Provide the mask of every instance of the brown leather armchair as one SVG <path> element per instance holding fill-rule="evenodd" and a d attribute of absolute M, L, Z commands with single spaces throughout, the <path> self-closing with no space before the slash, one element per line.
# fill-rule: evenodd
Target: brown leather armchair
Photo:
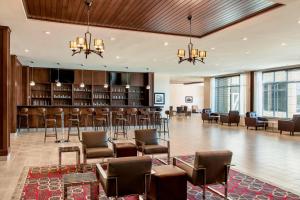
<path fill-rule="evenodd" d="M 215 113 L 212 113 L 210 108 L 204 108 L 206 109 L 202 109 L 201 115 L 203 122 L 203 124 L 206 119 L 208 122 L 212 122 L 214 119 L 217 123 L 218 119 L 217 116 L 219 115 Z"/>
<path fill-rule="evenodd" d="M 227 123 L 230 127 L 232 123 L 236 123 L 238 127 L 240 120 L 240 118 L 239 111 L 229 111 L 229 113 L 227 114 L 221 114 L 220 117 L 220 121 L 223 126 L 223 123 Z"/>
<path fill-rule="evenodd" d="M 300 115 L 293 115 L 293 116 L 292 120 L 279 120 L 278 123 L 278 129 L 280 132 L 281 135 L 283 131 L 291 132 L 290 133 L 291 136 L 294 135 L 294 132 L 300 132 Z"/>
<path fill-rule="evenodd" d="M 228 188 L 227 183 L 230 166 L 231 166 L 232 152 L 227 150 L 222 151 L 216 151 L 196 152 L 195 157 L 194 166 L 178 158 L 174 157 L 173 160 L 173 165 L 174 165 L 184 170 L 187 174 L 188 180 L 194 185 L 202 187 L 203 191 L 203 199 L 205 199 L 205 195 L 206 185 L 209 184 L 214 184 L 219 183 L 225 185 L 225 197 L 227 200 Z M 208 187 L 206 189 L 214 190 Z"/>
<path fill-rule="evenodd" d="M 169 140 L 166 140 L 158 137 L 157 134 L 157 130 L 155 129 L 145 129 L 143 130 L 135 130 L 135 140 L 137 147 L 138 151 L 142 153 L 142 155 L 146 155 L 163 154 L 167 154 L 168 160 L 169 163 L 170 155 L 170 144 Z M 159 144 L 159 141 L 163 141 L 168 145 L 163 145 Z"/>
<path fill-rule="evenodd" d="M 82 132 L 82 142 L 83 158 L 85 165 L 87 160 L 88 159 L 101 158 L 110 157 L 114 157 L 114 153 L 112 149 L 108 147 L 108 142 L 110 142 L 109 138 L 107 136 L 106 132 Z"/>
<path fill-rule="evenodd" d="M 247 112 L 246 115 L 245 120 L 245 124 L 248 130 L 249 127 L 255 127 L 256 131 L 258 128 L 258 127 L 262 127 L 266 130 L 268 126 L 268 119 L 260 117 L 257 117 L 257 116 L 256 112 Z"/>
<path fill-rule="evenodd" d="M 108 198 L 109 197 L 115 197 L 116 199 L 121 196 L 129 195 L 134 194 L 143 195 L 146 197 L 143 199 L 147 199 L 147 192 L 149 188 L 150 182 L 151 171 L 152 161 L 149 156 L 144 156 L 140 157 L 128 157 L 109 159 L 107 165 L 106 171 L 100 164 L 97 164 L 97 174 L 101 184 Z"/>

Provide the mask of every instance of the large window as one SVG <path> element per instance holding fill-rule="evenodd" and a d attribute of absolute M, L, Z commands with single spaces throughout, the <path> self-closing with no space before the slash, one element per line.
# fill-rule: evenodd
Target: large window
<path fill-rule="evenodd" d="M 267 72 L 263 73 L 263 115 L 273 117 L 292 117 L 294 113 L 300 112 L 300 70 L 281 70 L 283 71 Z"/>
<path fill-rule="evenodd" d="M 221 113 L 227 113 L 231 110 L 239 110 L 240 106 L 240 76 L 231 76 L 233 77 L 216 78 L 215 89 L 216 96 L 215 97 L 215 111 Z"/>

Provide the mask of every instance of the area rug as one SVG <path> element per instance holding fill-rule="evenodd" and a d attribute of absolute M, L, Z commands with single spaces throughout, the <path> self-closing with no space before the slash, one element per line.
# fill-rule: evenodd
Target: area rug
<path fill-rule="evenodd" d="M 77 166 L 72 165 L 68 165 L 60 167 L 56 166 L 34 167 L 29 167 L 25 169 L 23 174 L 21 177 L 15 193 L 12 199 L 15 200 L 31 200 L 35 199 L 42 200 L 63 200 L 62 187 L 62 176 L 65 174 L 78 172 Z M 246 200 L 250 199 L 269 200 L 300 200 L 300 197 L 292 193 L 279 188 L 239 172 L 231 169 L 229 174 L 230 174 L 228 189 L 229 195 L 232 199 Z M 68 199 L 77 200 L 90 199 L 89 191 L 90 191 L 88 186 L 78 186 L 76 187 L 71 187 L 68 191 Z M 194 186 L 188 183 L 187 199 L 194 200 L 202 199 L 202 190 L 200 187 Z M 211 200 L 219 200 L 223 199 L 218 195 L 207 190 L 206 195 L 206 199 Z M 194 156 L 180 156 L 180 158 L 192 164 L 194 161 Z M 93 164 L 84 166 L 86 171 L 96 172 L 96 168 Z M 102 188 L 100 187 L 99 200 L 108 200 Z M 212 188 L 222 193 L 224 192 L 224 187 L 221 185 L 213 185 Z M 121 199 L 128 200 L 139 199 L 135 196 L 128 196 Z M 159 160 L 155 159 L 153 161 L 153 166 L 161 165 L 162 164 Z"/>

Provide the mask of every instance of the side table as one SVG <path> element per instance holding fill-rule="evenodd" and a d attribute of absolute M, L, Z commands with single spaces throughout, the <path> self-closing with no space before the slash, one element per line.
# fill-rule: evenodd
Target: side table
<path fill-rule="evenodd" d="M 137 156 L 137 146 L 135 144 L 131 143 L 127 142 L 129 143 L 119 143 L 113 142 L 113 146 L 115 154 L 115 157 L 126 157 Z"/>
<path fill-rule="evenodd" d="M 90 186 L 90 198 L 91 200 L 95 200 L 98 199 L 99 189 L 99 184 L 98 180 L 96 176 L 93 172 L 90 172 L 86 173 L 75 173 L 63 175 L 63 191 L 64 199 L 67 199 L 67 188 L 73 186 L 84 185 L 89 184 Z M 96 187 L 96 192 L 95 190 Z"/>
<path fill-rule="evenodd" d="M 77 146 L 70 146 L 68 147 L 60 147 L 58 148 L 59 154 L 59 166 L 61 166 L 62 157 L 62 153 L 71 152 L 75 152 L 76 154 L 76 159 L 78 167 L 80 164 L 80 148 Z"/>

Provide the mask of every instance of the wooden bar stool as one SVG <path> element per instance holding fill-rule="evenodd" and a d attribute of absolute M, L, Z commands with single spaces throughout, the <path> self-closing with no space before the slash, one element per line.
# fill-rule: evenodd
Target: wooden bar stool
<path fill-rule="evenodd" d="M 159 131 L 158 130 L 159 134 L 160 137 L 163 132 L 164 136 L 164 138 L 166 134 L 167 134 L 169 138 L 169 119 L 167 118 L 160 118 Z"/>
<path fill-rule="evenodd" d="M 38 119 L 37 124 L 36 130 L 38 131 L 38 129 L 41 125 L 41 127 L 45 127 L 46 113 L 46 108 L 38 108 L 37 121 Z"/>
<path fill-rule="evenodd" d="M 145 110 L 140 110 L 139 121 L 139 129 L 144 129 L 144 124 L 146 127 L 146 129 L 149 129 L 150 119 L 149 113 Z"/>
<path fill-rule="evenodd" d="M 26 123 L 27 130 L 29 133 L 29 112 L 28 108 L 22 108 L 18 114 L 18 132 L 20 132 L 22 121 L 24 119 Z"/>
<path fill-rule="evenodd" d="M 106 113 L 104 113 L 101 111 L 100 113 L 96 113 L 95 120 L 95 130 L 99 130 L 101 127 L 106 133 L 108 126 L 108 119 Z"/>
<path fill-rule="evenodd" d="M 70 114 L 69 113 L 68 126 L 68 132 L 67 141 L 69 141 L 69 137 L 72 136 L 78 136 L 79 141 L 81 141 L 80 136 L 80 130 L 79 128 L 80 124 L 80 120 L 81 112 L 79 108 L 73 108 Z M 77 134 L 71 134 L 71 129 L 73 126 L 77 127 Z"/>
<path fill-rule="evenodd" d="M 63 116 L 64 112 L 63 108 L 57 108 L 54 113 L 54 116 L 57 122 L 58 122 L 59 118 L 63 124 Z M 62 123 L 61 126 L 62 128 Z"/>
<path fill-rule="evenodd" d="M 86 115 L 85 122 L 85 128 L 86 130 L 89 123 L 89 119 L 93 120 L 92 121 L 92 127 L 94 130 L 95 126 L 95 109 L 93 108 L 88 108 L 87 111 L 88 109 L 88 114 Z"/>
<path fill-rule="evenodd" d="M 127 127 L 128 123 L 127 119 L 123 117 L 117 117 L 116 120 L 116 124 L 114 134 L 114 139 L 118 139 L 118 135 L 123 135 L 124 138 L 128 139 L 127 131 Z"/>
<path fill-rule="evenodd" d="M 110 122 L 110 112 L 109 108 L 102 108 L 101 111 L 102 114 L 101 115 L 106 118 L 106 123 L 108 129 Z"/>
<path fill-rule="evenodd" d="M 45 130 L 44 139 L 44 143 L 46 142 L 46 138 L 49 137 L 54 137 L 56 138 L 55 142 L 58 142 L 57 127 L 57 121 L 55 117 L 55 116 L 52 115 L 54 114 L 50 115 L 45 114 Z M 48 134 L 47 132 L 49 124 L 51 127 L 51 124 L 54 128 L 55 133 L 53 134 Z"/>
<path fill-rule="evenodd" d="M 137 116 L 138 112 L 137 108 L 130 108 L 129 110 L 128 108 L 127 117 L 129 125 L 133 125 L 134 127 L 134 129 L 137 125 Z"/>

